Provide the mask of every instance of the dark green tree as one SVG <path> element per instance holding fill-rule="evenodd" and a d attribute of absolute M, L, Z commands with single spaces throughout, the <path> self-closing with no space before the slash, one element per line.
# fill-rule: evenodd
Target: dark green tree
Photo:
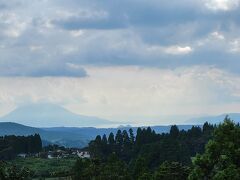
<path fill-rule="evenodd" d="M 80 180 L 78 179 L 86 180 L 90 178 L 89 168 L 90 166 L 90 162 L 91 164 L 90 160 L 86 159 L 81 159 L 79 158 L 76 162 L 73 168 L 74 175 L 72 176 L 73 180 Z"/>
<path fill-rule="evenodd" d="M 133 166 L 132 175 L 134 179 L 138 179 L 149 173 L 149 170 L 147 164 L 146 159 L 142 157 L 138 157 L 135 161 L 134 165 Z"/>
<path fill-rule="evenodd" d="M 123 130 L 122 134 L 123 140 L 123 145 L 126 147 L 130 148 L 130 139 L 128 134 L 126 130 Z"/>
<path fill-rule="evenodd" d="M 109 145 L 114 145 L 115 144 L 114 135 L 112 132 L 109 134 L 108 141 Z"/>
<path fill-rule="evenodd" d="M 129 129 L 130 140 L 131 144 L 134 144 L 135 138 L 132 128 Z"/>
<path fill-rule="evenodd" d="M 213 135 L 213 139 L 209 141 L 206 147 L 204 154 L 200 155 L 199 153 L 193 160 L 193 169 L 190 174 L 189 179 L 230 179 L 228 180 L 240 179 L 240 127 L 232 122 L 227 116 L 223 123 L 218 126 L 214 131 Z"/>
<path fill-rule="evenodd" d="M 171 126 L 170 132 L 170 136 L 174 138 L 178 137 L 179 133 L 179 130 L 177 126 L 176 125 L 172 125 L 174 126 Z"/>
<path fill-rule="evenodd" d="M 178 162 L 163 162 L 165 163 L 161 164 L 159 168 L 155 171 L 154 176 L 154 180 L 186 180 L 189 174 L 189 170 L 191 170 L 186 166 L 185 166 Z"/>
<path fill-rule="evenodd" d="M 116 145 L 121 146 L 122 146 L 123 142 L 123 138 L 121 130 L 118 130 L 116 134 L 115 140 L 116 144 Z"/>
<path fill-rule="evenodd" d="M 105 145 L 107 145 L 108 141 L 105 133 L 102 138 L 102 143 Z"/>

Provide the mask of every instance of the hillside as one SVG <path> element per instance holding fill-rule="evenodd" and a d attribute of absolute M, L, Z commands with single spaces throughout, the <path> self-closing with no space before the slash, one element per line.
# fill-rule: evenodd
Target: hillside
<path fill-rule="evenodd" d="M 90 140 L 95 138 L 98 135 L 102 135 L 106 134 L 108 136 L 112 131 L 115 135 L 118 129 L 122 130 L 120 131 L 127 130 L 127 131 L 131 128 L 132 128 L 134 133 L 136 133 L 138 127 L 132 127 L 126 126 L 128 127 L 110 128 L 99 128 L 87 127 L 83 128 L 67 127 L 61 127 L 47 128 L 43 128 L 44 130 L 54 132 L 59 132 L 71 133 L 80 134 L 84 136 L 85 138 L 90 139 Z M 170 130 L 171 126 L 151 126 L 152 129 L 157 133 L 168 133 Z M 192 128 L 192 125 L 178 125 L 178 128 L 181 130 L 187 130 Z M 143 126 L 142 128 L 144 128 Z"/>
<path fill-rule="evenodd" d="M 39 128 L 35 128 L 15 123 L 9 122 L 0 122 L 0 136 L 8 135 L 12 135 L 25 136 L 37 133 L 38 135 L 39 133 L 42 139 L 45 144 L 51 143 L 61 145 L 68 147 L 83 147 L 87 145 L 88 141 L 88 139 L 79 133 L 70 132 L 58 131 L 60 132 L 48 131 Z"/>
<path fill-rule="evenodd" d="M 0 122 L 0 136 L 9 135 L 18 135 L 25 136 L 37 133 L 40 134 L 41 138 L 42 138 L 43 142 L 50 143 L 54 143 L 60 145 L 62 145 L 68 147 L 83 147 L 87 145 L 90 140 L 94 139 L 97 135 L 102 135 L 104 134 L 109 135 L 112 131 L 115 135 L 118 129 L 122 130 L 128 130 L 130 127 L 110 128 L 99 128 L 87 127 L 79 128 L 65 127 L 43 128 L 36 128 L 15 123 L 9 122 Z M 166 133 L 170 131 L 171 126 L 153 126 L 152 129 L 154 130 L 158 133 Z M 187 130 L 191 128 L 193 126 L 189 125 L 180 125 L 178 126 L 180 130 Z M 136 134 L 137 127 L 131 127 L 133 130 Z"/>

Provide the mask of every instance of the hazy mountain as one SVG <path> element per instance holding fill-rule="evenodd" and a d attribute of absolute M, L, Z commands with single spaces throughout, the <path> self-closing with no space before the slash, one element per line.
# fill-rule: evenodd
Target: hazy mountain
<path fill-rule="evenodd" d="M 36 133 L 40 134 L 41 138 L 45 145 L 49 143 L 61 145 L 69 147 L 82 147 L 86 146 L 89 141 L 88 139 L 79 133 L 70 132 L 58 131 L 60 132 L 51 131 L 47 131 L 43 129 L 30 127 L 15 123 L 9 122 L 0 122 L 0 136 L 9 135 L 13 135 L 24 136 L 31 135 Z"/>
<path fill-rule="evenodd" d="M 27 126 L 22 125 L 20 124 L 9 122 L 0 122 L 0 136 L 9 135 L 14 135 L 25 136 L 35 134 L 35 133 L 39 133 L 39 134 L 45 130 L 38 129 L 40 128 L 35 128 Z"/>
<path fill-rule="evenodd" d="M 96 117 L 85 116 L 76 114 L 69 111 L 60 106 L 52 104 L 32 104 L 20 107 L 19 107 L 0 119 L 1 122 L 13 122 L 35 127 L 56 127 L 60 126 L 73 127 L 71 126 L 78 127 L 91 127 L 114 124 L 113 123 L 107 120 L 98 118 Z"/>
<path fill-rule="evenodd" d="M 46 131 L 57 132 L 62 132 L 71 133 L 80 134 L 87 139 L 93 139 L 98 135 L 102 135 L 106 134 L 108 136 L 112 131 L 115 135 L 120 128 L 121 131 L 126 130 L 128 131 L 131 127 L 132 128 L 134 133 L 136 133 L 138 127 L 122 126 L 121 126 L 117 128 L 96 128 L 88 127 L 82 128 L 64 127 L 45 128 L 42 128 Z M 171 126 L 151 126 L 152 129 L 157 133 L 168 133 L 170 130 Z M 192 128 L 192 125 L 178 125 L 178 128 L 181 130 L 187 130 Z M 144 128 L 148 128 L 146 127 L 141 127 Z"/>
<path fill-rule="evenodd" d="M 83 147 L 87 145 L 90 140 L 94 139 L 97 135 L 101 135 L 105 134 L 108 136 L 112 131 L 115 135 L 118 129 L 122 130 L 126 130 L 128 131 L 130 127 L 129 126 L 125 127 L 115 128 L 93 128 L 89 127 L 77 128 L 65 127 L 43 128 L 35 128 L 15 123 L 7 122 L 0 122 L 0 136 L 9 135 L 19 135 L 24 136 L 39 133 L 44 143 L 51 143 L 61 145 L 68 147 Z M 161 133 L 165 133 L 169 132 L 171 126 L 152 126 L 154 127 L 150 127 L 156 131 L 154 132 Z M 182 129 L 186 130 L 190 129 L 193 125 L 178 125 L 179 129 L 182 130 Z M 135 133 L 137 131 L 137 127 L 131 127 Z"/>
<path fill-rule="evenodd" d="M 217 124 L 221 122 L 223 122 L 223 121 L 226 116 L 227 115 L 233 120 L 236 122 L 240 122 L 240 113 L 228 113 L 230 114 L 224 114 L 216 116 L 208 116 L 196 118 L 192 118 L 192 119 L 186 121 L 187 123 L 196 124 L 202 124 L 207 121 L 208 122 L 212 124 Z"/>

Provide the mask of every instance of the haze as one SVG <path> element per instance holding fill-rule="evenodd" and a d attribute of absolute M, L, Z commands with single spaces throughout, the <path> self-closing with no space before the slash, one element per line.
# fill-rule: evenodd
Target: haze
<path fill-rule="evenodd" d="M 174 0 L 170 1 L 158 0 L 137 0 L 105 1 L 93 0 L 89 1 L 73 0 L 0 0 L 0 115 L 4 116 L 16 108 L 31 104 L 46 103 L 58 105 L 78 114 L 106 119 L 115 122 L 134 124 L 164 124 L 183 123 L 189 118 L 210 115 L 217 115 L 225 113 L 238 113 L 240 108 L 240 59 L 240 0 Z M 42 126 L 47 126 L 44 120 Z"/>

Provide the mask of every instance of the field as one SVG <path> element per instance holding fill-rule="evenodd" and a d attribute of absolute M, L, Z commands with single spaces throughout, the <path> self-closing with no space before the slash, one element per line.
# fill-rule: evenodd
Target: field
<path fill-rule="evenodd" d="M 14 160 L 9 162 L 9 164 L 13 164 L 20 168 L 24 167 L 28 168 L 31 172 L 34 178 L 38 178 L 43 177 L 48 178 L 52 177 L 54 180 L 54 177 L 69 177 L 71 174 L 71 170 L 74 165 L 76 158 L 71 158 L 53 159 L 49 159 L 31 158 L 18 158 Z M 63 178 L 66 179 L 68 178 Z"/>

